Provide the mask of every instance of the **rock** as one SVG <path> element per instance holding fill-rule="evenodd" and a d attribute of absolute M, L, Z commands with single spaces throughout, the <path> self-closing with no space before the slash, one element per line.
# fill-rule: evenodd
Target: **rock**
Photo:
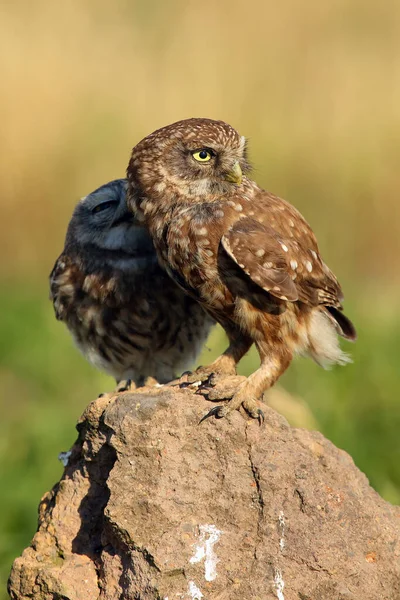
<path fill-rule="evenodd" d="M 400 510 L 381 499 L 347 454 L 332 445 L 320 433 L 291 428 L 284 418 L 266 406 L 264 427 L 237 412 L 223 420 L 209 419 L 198 426 L 199 420 L 210 408 L 210 402 L 186 389 L 166 386 L 99 398 L 88 406 L 78 425 L 79 434 L 60 482 L 42 499 L 39 512 L 39 528 L 31 544 L 14 563 L 8 586 L 12 599 L 69 600 L 187 600 L 394 600 L 400 597 Z"/>

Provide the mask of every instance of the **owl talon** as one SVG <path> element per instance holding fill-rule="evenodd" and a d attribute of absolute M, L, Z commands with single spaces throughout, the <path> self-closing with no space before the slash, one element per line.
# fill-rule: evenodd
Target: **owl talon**
<path fill-rule="evenodd" d="M 196 390 L 195 394 L 204 396 L 208 396 L 208 395 L 213 388 L 205 384 L 203 384 Z"/>
<path fill-rule="evenodd" d="M 260 427 L 264 424 L 265 420 L 265 416 L 262 410 L 260 409 L 259 408 L 257 412 L 258 414 L 257 418 L 260 426 Z"/>
<path fill-rule="evenodd" d="M 225 416 L 222 412 L 222 411 L 224 407 L 222 406 L 217 406 L 213 408 L 207 413 L 207 414 L 203 416 L 199 422 L 199 425 L 204 421 L 210 417 L 215 415 L 215 418 L 220 419 L 224 417 Z"/>

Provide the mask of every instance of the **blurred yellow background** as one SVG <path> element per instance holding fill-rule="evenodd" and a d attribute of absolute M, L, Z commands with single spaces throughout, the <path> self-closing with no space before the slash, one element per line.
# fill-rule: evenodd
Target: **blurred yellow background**
<path fill-rule="evenodd" d="M 400 321 L 399 317 L 400 181 L 400 3 L 394 0 L 273 1 L 249 0 L 245 2 L 176 0 L 168 2 L 149 0 L 71 0 L 60 2 L 22 0 L 3 3 L 0 12 L 1 118 L 0 333 L 0 574 L 5 583 L 12 559 L 28 544 L 36 528 L 36 508 L 41 495 L 53 485 L 63 471 L 56 454 L 70 446 L 76 435 L 74 424 L 89 400 L 113 386 L 112 380 L 94 371 L 77 353 L 63 325 L 55 321 L 48 295 L 47 277 L 62 246 L 68 219 L 77 200 L 105 182 L 124 175 L 132 145 L 154 129 L 185 117 L 200 116 L 226 120 L 249 138 L 255 178 L 262 186 L 296 204 L 315 230 L 324 257 L 342 283 L 346 297 L 345 309 L 359 330 L 359 341 L 350 348 L 355 364 L 326 373 L 308 361 L 298 360 L 281 381 L 285 389 L 301 398 L 321 431 L 337 445 L 347 449 L 378 491 L 392 502 L 400 501 L 399 401 Z M 221 332 L 215 333 L 200 362 L 209 361 L 223 345 Z M 243 361 L 242 372 L 249 372 L 257 362 L 253 352 Z"/>

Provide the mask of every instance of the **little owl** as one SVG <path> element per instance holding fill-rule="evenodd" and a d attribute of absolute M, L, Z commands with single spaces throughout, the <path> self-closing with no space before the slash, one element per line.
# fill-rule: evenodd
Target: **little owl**
<path fill-rule="evenodd" d="M 237 390 L 228 404 L 214 408 L 210 413 L 220 418 L 242 405 L 253 418 L 264 419 L 257 403 L 265 390 L 272 386 L 288 366 L 295 354 L 308 354 L 320 365 L 349 362 L 349 358 L 339 347 L 337 334 L 351 340 L 356 338 L 355 328 L 342 311 L 343 295 L 337 279 L 321 258 L 315 236 L 302 215 L 289 203 L 262 189 L 246 175 L 250 169 L 246 154 L 246 139 L 226 123 L 209 119 L 193 118 L 167 126 L 151 134 L 134 147 L 128 169 L 128 205 L 147 224 L 160 261 L 174 281 L 192 298 L 196 299 L 225 330 L 229 339 L 228 349 L 209 366 L 198 369 L 196 379 L 204 380 L 211 374 L 234 374 L 237 364 L 254 342 L 260 357 L 261 365 Z"/>
<path fill-rule="evenodd" d="M 136 385 L 142 385 L 149 376 L 161 383 L 169 381 L 194 361 L 207 337 L 213 321 L 196 301 L 184 294 L 159 266 L 152 241 L 146 229 L 138 223 L 126 204 L 126 179 L 109 182 L 81 200 L 76 207 L 68 228 L 63 252 L 56 262 L 50 277 L 51 297 L 57 318 L 65 322 L 79 348 L 90 362 L 116 379 L 120 390 Z"/>

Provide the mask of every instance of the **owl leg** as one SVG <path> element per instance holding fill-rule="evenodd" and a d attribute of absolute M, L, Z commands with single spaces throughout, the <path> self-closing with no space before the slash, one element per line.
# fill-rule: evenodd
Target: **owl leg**
<path fill-rule="evenodd" d="M 131 391 L 135 390 L 137 386 L 136 386 L 135 382 L 131 379 L 125 379 L 117 381 L 117 385 L 115 389 L 114 388 L 114 393 L 118 393 L 127 391 Z"/>
<path fill-rule="evenodd" d="M 230 401 L 225 406 L 218 406 L 214 408 L 202 418 L 200 422 L 213 415 L 217 418 L 223 418 L 233 411 L 239 409 L 242 405 L 250 416 L 259 420 L 261 425 L 264 419 L 264 415 L 258 405 L 258 403 L 264 392 L 272 386 L 283 373 L 290 364 L 292 357 L 292 353 L 286 348 L 283 345 L 277 348 L 276 345 L 273 347 L 265 343 L 256 341 L 256 345 L 260 355 L 261 361 L 261 365 L 254 373 L 249 376 L 236 392 Z"/>
<path fill-rule="evenodd" d="M 208 366 L 201 366 L 188 376 L 187 383 L 193 383 L 198 381 L 203 382 L 207 380 L 214 374 L 228 376 L 236 375 L 236 365 L 248 351 L 253 343 L 250 337 L 241 332 L 238 328 L 233 328 L 227 332 L 229 340 L 229 345 L 225 352 L 221 355 Z"/>

